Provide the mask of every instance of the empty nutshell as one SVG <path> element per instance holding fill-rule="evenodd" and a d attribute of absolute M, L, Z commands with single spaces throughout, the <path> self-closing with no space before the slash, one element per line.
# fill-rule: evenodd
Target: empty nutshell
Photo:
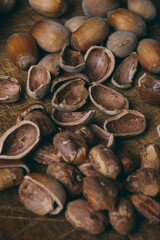
<path fill-rule="evenodd" d="M 139 59 L 139 61 L 141 65 L 145 70 L 154 74 L 159 74 L 160 72 L 160 43 L 154 39 L 148 38 L 149 39 L 144 39 L 139 42 L 137 47 L 137 51 Z"/>
<path fill-rule="evenodd" d="M 40 140 L 40 131 L 38 126 L 34 123 L 33 122 L 25 120 L 15 125 L 9 129 L 1 136 L 0 141 L 0 159 L 15 160 L 20 159 L 26 156 L 34 150 L 34 149 L 38 144 Z"/>
<path fill-rule="evenodd" d="M 0 103 L 9 103 L 14 102 L 19 100 L 21 92 L 21 87 L 18 82 L 18 80 L 12 77 L 5 75 L 0 75 Z"/>
<path fill-rule="evenodd" d="M 72 80 L 67 82 L 67 83 L 62 84 L 54 93 L 52 100 L 52 106 L 57 109 L 61 111 L 74 111 L 78 109 L 86 103 L 88 96 L 88 92 L 86 88 L 85 87 L 85 83 L 84 81 L 80 79 L 75 79 L 77 80 Z"/>
<path fill-rule="evenodd" d="M 109 221 L 112 226 L 116 232 L 122 235 L 126 235 L 131 232 L 132 232 L 135 226 L 136 222 L 136 217 L 134 209 L 131 203 L 128 199 L 121 198 L 118 202 L 115 210 L 110 210 L 109 213 Z"/>
<path fill-rule="evenodd" d="M 138 57 L 136 52 L 132 52 L 128 57 L 123 60 L 117 68 L 111 80 L 112 84 L 118 88 L 125 89 L 131 88 L 132 86 L 133 80 L 134 82 L 134 77 L 137 71 L 138 63 Z"/>
<path fill-rule="evenodd" d="M 39 46 L 44 50 L 48 52 L 57 52 L 61 50 L 64 44 L 68 45 L 70 40 L 70 34 L 67 28 L 65 27 L 61 24 L 57 22 L 49 20 L 40 20 L 33 25 L 30 30 L 29 33 L 36 41 Z"/>
<path fill-rule="evenodd" d="M 95 84 L 97 85 L 90 86 L 89 89 L 89 93 L 90 99 L 95 106 L 100 110 L 108 115 L 116 115 L 121 113 L 124 109 L 128 109 L 129 108 L 129 104 L 128 99 L 118 92 L 114 90 L 113 89 L 101 84 Z"/>
<path fill-rule="evenodd" d="M 31 66 L 35 64 L 38 60 L 39 59 L 37 46 L 35 41 L 29 34 L 23 33 L 15 33 L 8 38 L 6 42 L 6 50 L 9 57 L 16 66 L 21 69 L 27 69 Z"/>
<path fill-rule="evenodd" d="M 80 165 L 83 163 L 88 162 L 88 146 L 85 139 L 81 136 L 80 135 L 70 131 L 66 131 L 59 133 L 56 134 L 53 138 L 53 143 L 56 148 L 57 148 L 64 160 L 68 163 L 75 165 Z"/>
<path fill-rule="evenodd" d="M 79 170 L 77 169 L 73 166 L 69 165 L 64 162 L 55 163 L 57 162 L 50 164 L 47 169 L 46 173 L 57 179 L 60 183 L 61 182 L 64 187 L 70 195 L 74 196 L 82 194 L 82 187 L 83 177 Z"/>
<path fill-rule="evenodd" d="M 108 37 L 106 45 L 108 49 L 114 53 L 116 57 L 123 58 L 127 57 L 127 56 L 135 50 L 137 43 L 137 37 L 135 33 L 128 31 L 115 31 Z"/>
<path fill-rule="evenodd" d="M 116 185 L 110 179 L 102 177 L 85 177 L 83 180 L 83 194 L 85 198 L 87 198 L 88 201 L 91 205 L 96 211 L 103 210 L 114 210 L 116 202 L 118 198 L 118 191 Z"/>
<path fill-rule="evenodd" d="M 111 11 L 107 13 L 107 16 L 109 24 L 112 27 L 117 31 L 129 31 L 134 33 L 140 38 L 146 35 L 146 28 L 147 30 L 146 24 L 142 17 L 135 13 L 125 8 L 118 8 L 116 9 Z"/>
<path fill-rule="evenodd" d="M 104 82 L 105 80 L 109 78 L 113 71 L 115 66 L 115 58 L 112 52 L 106 48 L 105 47 L 97 46 L 91 46 L 87 51 L 84 57 L 85 63 L 85 68 L 84 72 L 87 76 L 89 78 L 90 84 L 96 84 Z"/>
<path fill-rule="evenodd" d="M 9 12 L 14 8 L 15 4 L 16 1 L 14 0 L 1 0 L 0 3 L 0 13 L 1 13 L 5 14 Z"/>
<path fill-rule="evenodd" d="M 66 194 L 63 187 L 57 180 L 50 176 L 40 173 L 36 173 L 36 172 L 25 176 L 25 177 L 19 188 L 19 192 L 18 190 L 20 200 L 24 205 L 27 209 L 35 213 L 36 214 L 43 216 L 47 214 L 55 215 L 62 211 L 63 208 L 66 200 Z"/>
<path fill-rule="evenodd" d="M 141 98 L 141 99 L 150 104 L 160 104 L 160 81 L 153 77 L 148 74 L 144 73 L 139 79 L 138 82 L 139 94 Z"/>
<path fill-rule="evenodd" d="M 104 212 L 94 210 L 89 203 L 85 200 L 81 199 L 78 199 L 68 203 L 67 206 L 65 213 L 65 216 L 68 221 L 75 227 L 87 232 L 93 235 L 96 235 L 101 233 L 104 231 L 108 224 L 108 219 L 105 213 L 102 213 Z"/>
<path fill-rule="evenodd" d="M 71 33 L 75 31 L 84 23 L 88 20 L 88 17 L 84 16 L 76 16 L 71 18 L 65 22 L 65 27 L 67 27 Z"/>
<path fill-rule="evenodd" d="M 102 145 L 97 145 L 90 150 L 89 155 L 90 162 L 94 169 L 101 173 L 104 176 L 112 179 L 116 179 L 119 174 L 121 170 L 121 165 L 119 160 L 115 154 L 109 149 L 106 146 Z"/>
<path fill-rule="evenodd" d="M 42 99 L 46 96 L 50 89 L 51 81 L 51 76 L 49 71 L 45 69 L 38 65 L 34 65 L 32 66 L 31 66 L 28 72 L 28 76 L 26 84 L 26 90 L 29 96 L 36 100 L 38 100 Z"/>
<path fill-rule="evenodd" d="M 25 108 L 21 110 L 21 111 L 18 115 L 16 121 L 16 123 L 20 123 L 21 121 L 26 120 L 31 121 L 38 125 L 39 128 L 41 133 L 43 136 L 47 136 L 55 132 L 55 127 L 53 122 L 47 114 L 46 111 L 45 107 L 43 104 L 35 103 L 36 104 L 32 104 Z"/>
<path fill-rule="evenodd" d="M 138 135 L 144 132 L 144 131 L 146 127 L 146 120 L 145 116 L 141 113 L 135 110 L 124 110 L 123 112 L 116 116 L 108 118 L 104 123 L 104 128 L 107 132 L 112 133 L 115 135 L 113 136 L 124 137 L 130 137 Z"/>

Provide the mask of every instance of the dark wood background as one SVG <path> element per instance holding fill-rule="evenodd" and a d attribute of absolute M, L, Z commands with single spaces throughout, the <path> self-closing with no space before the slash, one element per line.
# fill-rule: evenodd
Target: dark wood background
<path fill-rule="evenodd" d="M 50 216 L 40 217 L 26 210 L 20 202 L 17 193 L 17 188 L 0 192 L 0 240 L 38 240 L 42 239 L 47 240 L 74 240 L 98 240 L 102 239 L 115 240 L 156 240 L 160 239 L 160 225 L 149 225 L 147 221 L 138 216 L 136 230 L 131 234 L 127 236 L 121 236 L 115 233 L 110 227 L 102 234 L 98 236 L 92 236 L 82 231 L 73 228 L 64 218 L 64 212 L 57 216 Z M 35 101 L 26 94 L 25 87 L 28 72 L 17 69 L 9 59 L 5 50 L 5 42 L 10 35 L 17 32 L 27 32 L 35 22 L 41 19 L 48 19 L 35 12 L 29 5 L 27 0 L 17 0 L 16 6 L 12 12 L 0 18 L 0 74 L 5 74 L 17 78 L 22 87 L 22 94 L 21 98 L 18 102 L 11 104 L 0 104 L 0 136 L 9 128 L 15 124 L 16 117 L 21 109 Z M 147 130 L 140 136 L 124 140 L 117 140 L 117 148 L 128 149 L 138 155 L 141 148 L 144 144 L 151 142 L 157 143 L 160 148 L 160 141 L 156 129 L 157 125 L 160 124 L 160 108 L 157 106 L 153 106 L 143 102 L 140 98 L 138 92 L 137 83 L 138 79 L 144 71 L 139 67 L 134 84 L 133 88 L 129 90 L 118 90 L 127 97 L 128 97 L 130 104 L 130 109 L 134 109 L 142 112 L 146 116 L 147 122 Z M 81 8 L 81 0 L 68 0 L 69 6 L 69 12 L 61 18 L 57 20 L 63 23 L 70 18 L 77 15 L 83 15 Z M 160 15 L 152 23 L 148 24 L 148 36 L 160 41 Z M 107 116 L 96 109 L 96 112 L 95 122 L 102 126 Z M 51 95 L 49 95 L 43 100 L 39 102 L 43 103 L 46 107 L 48 112 L 51 113 Z M 35 165 L 32 169 L 39 171 L 44 171 L 44 169 Z M 83 108 L 87 108 L 95 109 L 95 108 L 90 102 Z M 159 14 L 160 4 L 159 0 L 155 0 L 155 2 Z M 117 90 L 109 81 L 108 79 L 105 84 Z M 31 161 L 30 157 L 27 161 Z"/>

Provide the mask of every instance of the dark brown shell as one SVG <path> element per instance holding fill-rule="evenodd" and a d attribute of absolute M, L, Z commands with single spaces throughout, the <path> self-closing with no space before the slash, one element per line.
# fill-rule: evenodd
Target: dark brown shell
<path fill-rule="evenodd" d="M 90 81 L 91 84 L 95 84 L 104 82 L 111 74 L 113 72 L 115 65 L 115 58 L 112 52 L 106 48 L 105 47 L 95 46 L 91 46 L 86 53 L 84 58 L 85 60 L 85 68 L 84 72 L 88 77 Z"/>
<path fill-rule="evenodd" d="M 104 128 L 107 132 L 112 133 L 115 135 L 113 136 L 124 137 L 128 137 L 135 136 L 140 134 L 145 131 L 146 125 L 146 121 L 145 116 L 141 113 L 137 111 L 133 110 L 124 110 L 123 112 L 118 115 L 107 119 L 104 123 Z"/>
<path fill-rule="evenodd" d="M 65 83 L 58 88 L 55 92 L 52 99 L 52 106 L 57 109 L 61 111 L 75 111 L 86 103 L 88 96 L 88 92 L 84 85 L 85 85 L 85 82 L 83 80 L 79 79 L 75 80 L 73 80 L 66 83 Z"/>
<path fill-rule="evenodd" d="M 127 98 L 122 95 L 118 92 L 112 89 L 101 84 L 99 84 L 89 87 L 89 91 L 90 99 L 97 108 L 103 112 L 109 115 L 115 115 L 121 113 L 124 109 L 128 109 L 129 107 L 129 103 Z"/>
<path fill-rule="evenodd" d="M 126 89 L 131 88 L 134 77 L 137 70 L 138 62 L 138 57 L 136 52 L 132 52 L 125 60 L 124 59 L 121 63 L 116 70 L 116 71 L 113 76 L 111 80 L 112 84 L 119 88 Z"/>
<path fill-rule="evenodd" d="M 21 87 L 18 83 L 17 79 L 4 75 L 0 75 L 0 103 L 7 103 L 14 102 L 18 100 L 19 100 L 21 91 Z"/>

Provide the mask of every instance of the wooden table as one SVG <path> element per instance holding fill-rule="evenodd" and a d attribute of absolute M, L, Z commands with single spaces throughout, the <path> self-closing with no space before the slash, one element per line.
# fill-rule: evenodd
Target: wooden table
<path fill-rule="evenodd" d="M 137 225 L 135 231 L 131 234 L 127 236 L 121 236 L 117 234 L 109 227 L 106 232 L 98 236 L 92 236 L 74 228 L 64 219 L 64 212 L 57 216 L 50 216 L 40 217 L 26 210 L 20 202 L 17 193 L 17 188 L 0 192 L 0 240 L 48 240 L 74 240 L 97 240 L 103 239 L 114 240 L 149 240 L 156 240 L 160 239 L 160 225 L 149 225 L 147 221 L 142 218 L 137 218 Z M 22 97 L 18 102 L 11 104 L 0 104 L 0 136 L 9 128 L 15 124 L 16 117 L 22 108 L 34 102 L 36 102 L 26 94 L 25 86 L 28 72 L 17 69 L 9 59 L 5 50 L 5 42 L 10 35 L 17 32 L 27 32 L 36 21 L 47 18 L 40 15 L 31 9 L 27 0 L 17 0 L 17 4 L 14 10 L 4 17 L 0 17 L 0 74 L 5 74 L 17 78 L 22 87 Z M 128 90 L 118 90 L 128 98 L 130 103 L 130 109 L 134 109 L 140 111 L 146 116 L 147 122 L 147 130 L 140 136 L 124 140 L 117 140 L 117 147 L 124 149 L 128 149 L 138 155 L 141 148 L 144 144 L 151 142 L 157 143 L 160 147 L 160 141 L 156 129 L 157 125 L 160 124 L 160 108 L 157 106 L 153 106 L 143 102 L 139 97 L 137 85 L 138 78 L 142 75 L 143 71 L 139 66 L 139 68 L 133 88 Z M 63 23 L 70 18 L 77 15 L 83 15 L 81 8 L 81 0 L 68 0 L 70 8 L 68 13 L 56 21 L 60 21 Z M 160 41 L 160 15 L 155 21 L 148 25 L 148 32 L 150 37 Z M 95 122 L 102 126 L 107 116 L 96 109 L 96 112 Z M 50 95 L 40 102 L 45 104 L 49 113 L 51 112 L 51 95 Z M 33 163 L 32 170 L 37 171 L 44 171 L 44 168 Z M 90 102 L 83 108 L 88 108 L 95 109 L 95 108 Z M 108 81 L 104 84 L 117 90 L 111 83 Z M 158 10 L 160 10 L 160 2 L 155 0 L 156 5 Z M 27 161 L 32 162 L 30 158 Z"/>

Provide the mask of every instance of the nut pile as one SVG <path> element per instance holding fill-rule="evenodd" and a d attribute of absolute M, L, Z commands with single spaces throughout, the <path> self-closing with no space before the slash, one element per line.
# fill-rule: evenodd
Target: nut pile
<path fill-rule="evenodd" d="M 44 105 L 39 103 L 32 104 L 21 111 L 17 117 L 16 124 L 0 137 L 0 191 L 11 187 L 19 186 L 18 192 L 20 200 L 28 210 L 42 216 L 48 214 L 55 215 L 65 209 L 66 219 L 74 226 L 92 234 L 101 234 L 110 223 L 115 231 L 124 236 L 133 231 L 136 224 L 136 211 L 148 219 L 150 223 L 160 223 L 160 203 L 154 198 L 160 193 L 160 151 L 158 146 L 153 143 L 146 144 L 140 151 L 140 158 L 128 151 L 119 152 L 116 148 L 115 137 L 132 137 L 143 133 L 146 127 L 146 117 L 138 111 L 129 109 L 129 100 L 117 91 L 103 84 L 108 78 L 116 88 L 127 89 L 132 87 L 139 62 L 146 71 L 153 74 L 160 74 L 160 43 L 150 38 L 140 39 L 146 36 L 147 30 L 147 22 L 153 20 L 156 16 L 156 8 L 150 0 L 128 0 L 128 9 L 123 7 L 119 0 L 103 0 L 99 1 L 87 0 L 82 0 L 82 8 L 85 16 L 77 16 L 70 19 L 64 25 L 52 20 L 40 20 L 30 27 L 29 33 L 16 33 L 9 37 L 6 43 L 6 50 L 9 57 L 19 69 L 28 70 L 28 77 L 26 83 L 26 91 L 30 97 L 36 100 L 44 99 L 50 91 L 53 95 L 51 103 L 53 108 L 50 118 L 47 113 Z M 139 93 L 142 99 L 151 104 L 160 104 L 159 94 L 160 84 L 155 76 L 145 73 L 138 80 Z M 49 17 L 59 17 L 67 11 L 67 2 L 63 0 L 59 1 L 49 0 L 44 1 L 29 0 L 31 7 L 40 14 Z M 21 87 L 16 79 L 0 74 L 0 103 L 8 103 L 18 101 L 20 97 Z M 78 111 L 89 99 L 101 111 L 108 116 L 104 123 L 104 130 L 95 124 L 91 124 L 97 111 L 93 110 Z M 26 162 L 30 159 L 46 166 L 46 173 L 30 172 Z M 2 2 L 4 8 L 3 13 L 11 10 L 15 1 Z M 44 58 L 40 59 L 37 46 L 47 53 Z M 121 59 L 121 63 L 117 66 L 117 58 Z M 159 125 L 157 129 L 160 136 Z M 134 51 L 137 45 L 137 52 Z"/>

